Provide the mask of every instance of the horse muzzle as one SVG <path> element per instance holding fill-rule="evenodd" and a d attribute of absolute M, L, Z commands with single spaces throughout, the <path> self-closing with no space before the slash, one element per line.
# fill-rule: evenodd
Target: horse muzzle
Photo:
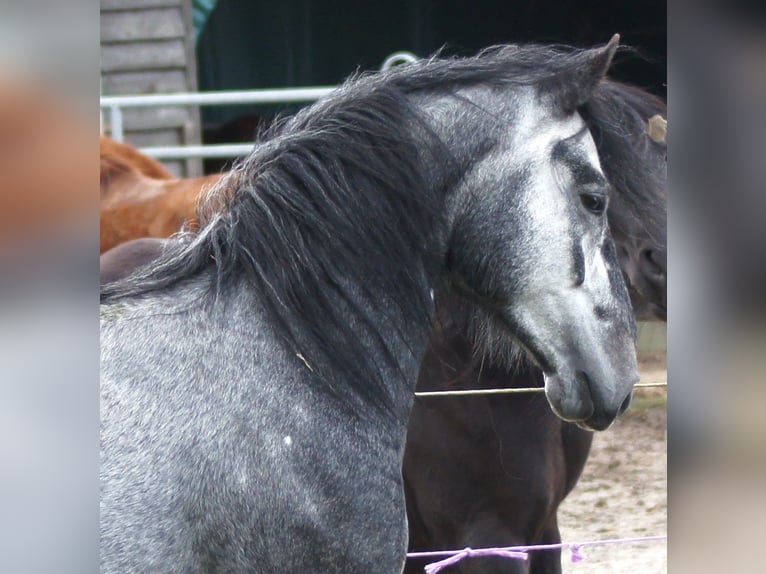
<path fill-rule="evenodd" d="M 599 381 L 591 377 L 585 370 L 579 370 L 569 377 L 562 377 L 558 375 L 545 376 L 545 388 L 546 396 L 555 414 L 560 418 L 566 421 L 575 423 L 583 429 L 598 431 L 607 429 L 616 419 L 626 411 L 631 402 L 633 385 L 638 381 L 638 375 L 628 375 L 631 384 L 618 384 L 615 388 L 628 388 L 624 392 L 612 391 L 613 385 L 599 386 Z"/>

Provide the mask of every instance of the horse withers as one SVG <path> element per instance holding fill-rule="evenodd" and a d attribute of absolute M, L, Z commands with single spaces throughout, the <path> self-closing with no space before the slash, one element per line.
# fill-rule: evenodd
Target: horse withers
<path fill-rule="evenodd" d="M 401 572 L 407 546 L 401 463 L 412 393 L 437 301 L 451 284 L 508 329 L 546 373 L 546 396 L 559 416 L 591 429 L 605 429 L 627 406 L 636 377 L 635 324 L 604 214 L 609 192 L 590 133 L 576 110 L 589 100 L 617 48 L 615 40 L 603 49 L 568 51 L 537 46 L 503 46 L 466 59 L 434 59 L 350 81 L 333 95 L 278 126 L 247 160 L 207 195 L 198 235 L 165 251 L 152 267 L 102 288 L 101 571 L 266 571 Z"/>

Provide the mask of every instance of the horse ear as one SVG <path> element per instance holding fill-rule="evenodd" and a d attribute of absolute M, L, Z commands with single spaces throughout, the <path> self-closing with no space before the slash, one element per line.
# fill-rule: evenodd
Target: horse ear
<path fill-rule="evenodd" d="M 619 45 L 620 35 L 615 33 L 610 41 L 604 46 L 584 51 L 582 60 L 557 74 L 554 80 L 554 89 L 557 102 L 566 114 L 574 113 L 577 109 L 588 101 L 600 81 L 604 78 Z"/>
<path fill-rule="evenodd" d="M 667 120 L 657 113 L 647 121 L 647 131 L 650 138 L 657 143 L 666 143 L 667 129 Z"/>

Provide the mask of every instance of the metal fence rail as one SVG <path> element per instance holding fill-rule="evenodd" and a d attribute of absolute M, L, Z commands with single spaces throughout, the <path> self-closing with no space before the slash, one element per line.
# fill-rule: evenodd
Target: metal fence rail
<path fill-rule="evenodd" d="M 226 105 L 271 104 L 313 102 L 334 90 L 337 86 L 312 86 L 302 87 L 231 91 L 107 96 L 102 96 L 100 100 L 100 109 L 108 111 L 110 122 L 110 136 L 117 141 L 124 141 L 124 130 L 123 109 L 146 107 Z M 248 154 L 253 148 L 252 144 L 228 144 L 218 145 L 159 147 L 140 148 L 143 153 L 161 159 L 173 158 L 234 157 Z M 387 57 L 380 70 L 386 70 L 393 66 L 416 61 L 418 57 L 408 52 L 396 52 Z"/>
<path fill-rule="evenodd" d="M 121 142 L 124 138 L 123 115 L 121 111 L 125 108 L 202 105 L 233 105 L 311 102 L 316 100 L 332 91 L 336 86 L 284 88 L 240 91 L 226 91 L 208 92 L 107 96 L 101 97 L 100 108 L 109 110 L 110 122 L 110 133 L 112 138 Z"/>

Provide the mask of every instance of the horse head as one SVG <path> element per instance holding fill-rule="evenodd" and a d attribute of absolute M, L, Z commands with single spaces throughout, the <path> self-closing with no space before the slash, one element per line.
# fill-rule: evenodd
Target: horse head
<path fill-rule="evenodd" d="M 607 222 L 606 211 L 611 192 L 609 183 L 601 169 L 595 143 L 578 109 L 587 102 L 605 74 L 617 46 L 617 37 L 605 47 L 579 52 L 576 57 L 559 60 L 529 85 L 512 87 L 510 95 L 499 88 L 467 90 L 460 94 L 462 102 L 469 101 L 471 113 L 492 123 L 492 144 L 466 172 L 448 199 L 451 234 L 444 253 L 453 285 L 503 324 L 545 373 L 545 392 L 554 411 L 562 418 L 596 430 L 604 429 L 628 407 L 633 385 L 638 379 L 635 351 L 635 322 Z"/>

